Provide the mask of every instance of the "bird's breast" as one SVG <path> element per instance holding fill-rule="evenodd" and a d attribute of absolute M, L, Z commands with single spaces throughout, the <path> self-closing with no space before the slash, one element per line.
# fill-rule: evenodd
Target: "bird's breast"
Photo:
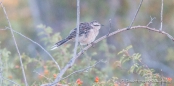
<path fill-rule="evenodd" d="M 89 44 L 94 41 L 97 35 L 98 35 L 98 31 L 96 31 L 93 29 L 91 29 L 88 34 L 83 34 L 83 35 L 79 37 L 79 41 L 81 45 L 85 45 Z"/>

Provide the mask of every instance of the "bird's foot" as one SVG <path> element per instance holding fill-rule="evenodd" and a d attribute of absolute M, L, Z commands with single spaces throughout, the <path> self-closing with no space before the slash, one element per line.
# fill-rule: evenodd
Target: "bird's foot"
<path fill-rule="evenodd" d="M 82 54 L 86 53 L 83 51 L 85 51 L 82 45 L 80 45 L 80 50 L 82 53 Z"/>
<path fill-rule="evenodd" d="M 94 48 L 95 43 L 93 42 L 91 42 L 92 47 Z"/>

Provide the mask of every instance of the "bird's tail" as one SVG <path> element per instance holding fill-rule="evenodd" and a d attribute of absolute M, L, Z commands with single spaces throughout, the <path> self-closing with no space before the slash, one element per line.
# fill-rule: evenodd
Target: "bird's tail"
<path fill-rule="evenodd" d="M 52 46 L 51 50 L 53 50 L 57 48 L 65 43 L 69 42 L 71 40 L 67 38 L 65 39 L 64 39 L 58 42 L 53 46 Z"/>

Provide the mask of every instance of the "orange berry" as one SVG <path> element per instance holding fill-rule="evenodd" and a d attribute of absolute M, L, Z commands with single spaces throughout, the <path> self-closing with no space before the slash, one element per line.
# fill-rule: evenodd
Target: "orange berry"
<path fill-rule="evenodd" d="M 116 82 L 114 85 L 115 86 L 119 86 Z"/>
<path fill-rule="evenodd" d="M 43 77 L 42 74 L 39 74 L 38 77 L 40 79 L 44 78 Z"/>
<path fill-rule="evenodd" d="M 83 81 L 82 81 L 79 79 L 77 79 L 76 82 L 78 85 L 82 85 Z"/>
<path fill-rule="evenodd" d="M 56 78 L 57 76 L 57 74 L 53 74 L 53 77 Z"/>
<path fill-rule="evenodd" d="M 48 75 L 49 74 L 49 70 L 45 69 L 44 71 L 44 75 Z"/>
<path fill-rule="evenodd" d="M 13 78 L 12 75 L 9 75 L 8 78 L 11 79 Z"/>
<path fill-rule="evenodd" d="M 167 81 L 170 82 L 172 81 L 172 78 L 167 78 Z"/>
<path fill-rule="evenodd" d="M 99 78 L 97 76 L 95 79 L 96 84 L 97 83 L 99 82 Z"/>
<path fill-rule="evenodd" d="M 17 69 L 21 67 L 18 65 L 16 65 L 15 68 L 17 68 Z"/>

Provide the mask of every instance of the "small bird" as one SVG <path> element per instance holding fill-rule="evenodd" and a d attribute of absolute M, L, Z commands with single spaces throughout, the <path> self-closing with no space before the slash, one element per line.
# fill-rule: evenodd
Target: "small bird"
<path fill-rule="evenodd" d="M 91 21 L 93 22 L 88 22 L 80 23 L 79 28 L 79 37 L 78 42 L 79 40 L 80 45 L 87 45 L 93 42 L 98 34 L 99 34 L 99 29 L 100 31 L 101 26 L 103 26 L 103 25 L 96 21 Z M 51 50 L 53 50 L 66 43 L 70 41 L 75 39 L 76 37 L 77 28 L 76 28 L 72 30 L 71 30 L 69 35 L 64 39 L 63 39 L 55 44 L 52 48 Z"/>

